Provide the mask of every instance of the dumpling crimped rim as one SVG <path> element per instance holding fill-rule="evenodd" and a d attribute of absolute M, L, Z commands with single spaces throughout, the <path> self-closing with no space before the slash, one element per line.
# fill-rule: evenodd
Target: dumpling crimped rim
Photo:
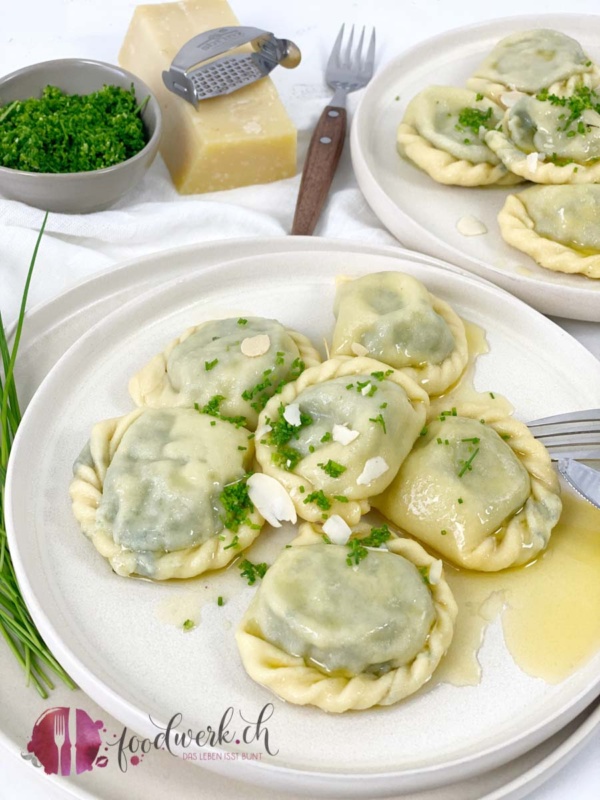
<path fill-rule="evenodd" d="M 399 372 L 404 373 L 419 385 L 431 396 L 441 394 L 457 382 L 463 373 L 469 361 L 469 352 L 465 325 L 463 321 L 450 304 L 430 292 L 426 289 L 429 301 L 434 312 L 440 316 L 448 326 L 455 345 L 451 353 L 439 364 L 428 364 L 423 367 L 417 368 L 409 366 L 393 368 Z M 345 283 L 355 279 L 342 276 L 336 279 L 337 284 Z M 349 354 L 332 352 L 332 359 L 351 355 Z M 380 361 L 387 367 L 393 367 L 384 361 Z M 398 276 L 405 273 L 397 272 Z"/>
<path fill-rule="evenodd" d="M 173 350 L 207 324 L 206 322 L 189 328 L 169 343 L 163 351 L 155 356 L 130 379 L 128 388 L 129 393 L 136 405 L 150 407 L 190 407 L 182 398 L 180 393 L 173 388 L 167 370 L 168 360 Z M 300 358 L 307 368 L 321 363 L 321 356 L 306 336 L 282 325 L 284 330 L 294 342 L 298 349 Z M 209 323 L 217 322 L 220 320 L 210 320 Z"/>
<path fill-rule="evenodd" d="M 460 566 L 479 571 L 496 571 L 528 563 L 546 548 L 553 528 L 558 521 L 562 510 L 559 482 L 547 450 L 531 433 L 525 424 L 507 415 L 504 411 L 489 404 L 475 401 L 455 404 L 457 416 L 481 420 L 505 440 L 529 474 L 531 488 L 530 495 L 523 505 L 501 528 L 501 536 L 497 532 L 490 534 L 476 547 L 470 551 L 460 554 L 460 560 L 445 556 Z M 545 527 L 532 529 L 533 517 L 539 512 L 547 517 Z"/>
<path fill-rule="evenodd" d="M 280 404 L 289 405 L 307 387 L 340 377 L 355 375 L 362 375 L 370 377 L 373 372 L 383 368 L 389 372 L 388 365 L 375 359 L 364 357 L 336 356 L 314 367 L 305 370 L 295 382 L 287 384 L 280 393 L 270 399 L 259 417 L 259 429 L 266 418 L 276 418 Z M 255 441 L 256 458 L 264 473 L 273 477 L 281 483 L 288 492 L 296 509 L 298 516 L 309 522 L 322 522 L 322 510 L 312 503 L 305 504 L 306 497 L 317 488 L 307 479 L 277 466 L 271 459 L 272 447 L 257 437 Z M 393 382 L 402 387 L 415 411 L 421 403 L 425 412 L 429 405 L 429 398 L 426 392 L 400 370 L 393 370 L 385 379 Z M 358 523 L 362 515 L 370 510 L 369 499 L 351 500 L 344 504 L 331 497 L 330 515 L 338 515 L 351 525 Z M 384 490 L 373 490 L 373 495 Z M 300 492 L 300 487 L 304 487 L 304 492 Z"/>
<path fill-rule="evenodd" d="M 475 163 L 462 159 L 458 159 L 446 151 L 438 148 L 420 134 L 416 127 L 404 121 L 398 126 L 397 137 L 397 151 L 419 167 L 437 182 L 446 185 L 453 185 L 467 187 L 473 187 L 489 185 L 513 185 L 521 182 L 521 178 L 507 170 L 503 164 Z"/>
<path fill-rule="evenodd" d="M 590 278 L 600 278 L 600 254 L 586 256 L 563 244 L 540 235 L 535 231 L 535 224 L 529 214 L 525 205 L 517 195 L 509 195 L 506 199 L 505 203 L 498 215 L 498 221 L 502 237 L 507 243 L 531 257 L 542 267 L 553 271 L 574 274 L 581 274 Z"/>
<path fill-rule="evenodd" d="M 91 465 L 78 462 L 69 489 L 74 515 L 84 533 L 101 555 L 107 559 L 116 573 L 126 577 L 136 574 L 136 553 L 116 543 L 110 535 L 96 525 L 96 513 L 101 501 L 106 473 L 124 435 L 134 422 L 146 411 L 142 407 L 124 416 L 103 421 L 94 426 L 90 439 Z M 219 534 L 196 546 L 155 555 L 155 570 L 151 577 L 155 580 L 165 580 L 173 578 L 188 578 L 226 566 L 256 539 L 264 522 L 262 516 L 255 510 L 247 516 L 252 524 L 242 524 L 235 534 L 225 528 Z M 232 542 L 236 535 L 238 547 L 228 547 Z"/>
<path fill-rule="evenodd" d="M 430 395 L 438 395 L 444 392 L 461 377 L 469 361 L 469 353 L 465 325 L 460 317 L 448 303 L 430 292 L 428 293 L 432 308 L 446 323 L 454 340 L 455 346 L 451 353 L 439 364 L 428 364 L 422 368 L 408 367 L 403 367 L 398 370 L 408 376 L 421 386 Z"/>
<path fill-rule="evenodd" d="M 236 640 L 244 668 L 251 678 L 288 702 L 300 705 L 313 705 L 327 712 L 342 713 L 351 710 L 364 710 L 378 705 L 383 706 L 391 705 L 411 695 L 429 680 L 451 644 L 457 612 L 457 605 L 442 572 L 439 582 L 429 587 L 434 601 L 435 620 L 424 648 L 409 664 L 393 669 L 381 676 L 365 673 L 352 677 L 330 676 L 305 662 L 303 658 L 291 655 L 255 634 L 252 624 L 252 606 L 247 610 L 236 632 Z M 389 551 L 404 557 L 417 567 L 430 567 L 438 560 L 430 556 L 418 542 L 395 537 L 386 543 Z M 298 540 L 293 546 L 304 544 Z"/>
<path fill-rule="evenodd" d="M 565 80 L 556 82 L 547 87 L 539 87 L 538 92 L 547 88 L 549 93 L 561 96 L 569 96 L 582 86 L 592 89 L 596 88 L 600 83 L 600 68 L 594 63 L 592 69 L 588 72 L 575 74 Z M 467 80 L 466 88 L 481 94 L 504 108 L 505 106 L 501 99 L 502 94 L 514 91 L 515 87 L 507 84 L 474 75 Z M 531 94 L 520 89 L 515 90 L 524 94 Z"/>
<path fill-rule="evenodd" d="M 531 169 L 528 163 L 528 155 L 518 148 L 510 137 L 503 131 L 492 130 L 486 134 L 485 140 L 489 147 L 494 151 L 509 170 L 517 175 L 534 183 L 550 185 L 573 184 L 587 184 L 600 182 L 600 161 L 595 162 L 588 166 L 575 162 L 563 165 L 558 165 L 548 161 L 537 160 L 535 169 Z"/>

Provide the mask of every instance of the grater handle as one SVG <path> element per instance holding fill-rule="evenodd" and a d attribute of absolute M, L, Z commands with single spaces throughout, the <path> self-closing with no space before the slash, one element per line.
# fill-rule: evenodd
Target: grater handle
<path fill-rule="evenodd" d="M 291 235 L 311 235 L 315 229 L 331 185 L 343 149 L 346 129 L 346 109 L 335 106 L 326 106 L 312 136 L 303 170 Z"/>

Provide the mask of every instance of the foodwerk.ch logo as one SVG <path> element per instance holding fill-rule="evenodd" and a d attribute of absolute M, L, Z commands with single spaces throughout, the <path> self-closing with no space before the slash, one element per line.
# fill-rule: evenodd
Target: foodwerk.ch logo
<path fill-rule="evenodd" d="M 263 707 L 257 717 L 250 719 L 238 710 L 237 715 L 232 707 L 227 708 L 216 728 L 209 726 L 199 731 L 181 730 L 182 716 L 179 712 L 164 726 L 149 718 L 157 731 L 155 738 L 143 738 L 131 733 L 125 727 L 120 734 L 109 734 L 102 720 L 93 720 L 84 709 L 65 707 L 54 707 L 43 712 L 34 724 L 30 741 L 21 757 L 50 775 L 73 776 L 108 766 L 110 754 L 114 754 L 116 765 L 123 773 L 131 766 L 137 766 L 151 750 L 162 750 L 186 760 L 261 760 L 263 752 L 226 751 L 221 753 L 201 749 L 228 746 L 259 745 L 271 756 L 278 754 L 271 741 L 267 724 L 275 709 L 270 703 Z"/>

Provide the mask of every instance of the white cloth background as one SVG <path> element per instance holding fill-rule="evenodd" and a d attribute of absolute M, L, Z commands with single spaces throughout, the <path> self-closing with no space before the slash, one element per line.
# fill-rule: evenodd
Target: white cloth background
<path fill-rule="evenodd" d="M 146 253 L 195 242 L 246 236 L 285 236 L 291 227 L 299 176 L 281 182 L 208 195 L 178 197 L 159 157 L 141 184 L 111 210 L 83 216 L 50 215 L 31 290 L 30 306 L 45 300 L 110 265 Z M 378 37 L 378 67 L 409 46 L 442 31 L 502 15 L 548 13 L 597 13 L 599 0 L 502 0 L 500 6 L 475 0 L 372 0 L 368 2 L 339 0 L 229 0 L 242 23 L 263 27 L 297 42 L 303 53 L 303 62 L 295 71 L 277 70 L 272 74 L 299 133 L 299 165 L 303 160 L 313 126 L 331 94 L 323 80 L 324 63 L 341 22 L 376 25 Z M 28 64 L 54 58 L 83 56 L 115 63 L 135 2 L 131 0 L 26 0 L 14 3 L 2 0 L 0 15 L 0 75 Z M 0 198 L 0 308 L 8 322 L 16 315 L 27 267 L 43 214 L 22 204 Z M 320 235 L 389 245 L 395 241 L 376 219 L 357 188 L 346 147 L 328 204 L 316 232 Z M 532 796 L 536 800 L 596 800 L 600 795 L 600 766 L 598 757 L 598 736 L 581 756 Z M 0 797 L 11 779 L 20 783 L 22 772 L 0 754 Z M 19 798 L 38 800 L 44 795 L 22 783 Z M 350 112 L 360 98 L 360 93 L 351 97 Z"/>

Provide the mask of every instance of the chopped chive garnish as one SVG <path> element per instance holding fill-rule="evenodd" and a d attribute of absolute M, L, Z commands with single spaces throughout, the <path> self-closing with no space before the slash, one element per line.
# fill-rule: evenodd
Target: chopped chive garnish
<path fill-rule="evenodd" d="M 209 362 L 205 362 L 205 371 L 211 371 L 217 364 L 219 359 L 215 358 L 213 361 Z"/>
<path fill-rule="evenodd" d="M 252 585 L 256 582 L 257 578 L 263 578 L 266 573 L 269 565 L 265 563 L 261 563 L 255 564 L 245 558 L 238 566 L 241 572 L 241 577 L 246 578 L 248 585 Z"/>
<path fill-rule="evenodd" d="M 340 464 L 329 459 L 327 463 L 319 463 L 318 466 L 328 475 L 333 478 L 336 478 L 340 476 L 345 472 L 347 468 Z"/>
<path fill-rule="evenodd" d="M 237 548 L 240 546 L 239 541 L 239 536 L 236 534 L 228 545 L 223 548 L 225 550 L 233 548 Z"/>
<path fill-rule="evenodd" d="M 471 455 L 467 461 L 461 462 L 462 464 L 461 468 L 458 474 L 458 477 L 462 477 L 466 472 L 472 470 L 472 464 L 479 451 L 478 447 Z"/>
<path fill-rule="evenodd" d="M 331 507 L 331 503 L 322 490 L 318 490 L 311 493 L 307 495 L 303 502 L 304 504 L 313 503 L 323 510 L 329 510 Z"/>
<path fill-rule="evenodd" d="M 222 596 L 218 596 L 217 601 L 217 605 L 221 607 L 223 606 L 225 602 L 223 597 Z"/>
<path fill-rule="evenodd" d="M 220 494 L 219 499 L 225 513 L 222 515 L 221 520 L 225 528 L 235 533 L 239 530 L 240 526 L 248 522 L 249 514 L 254 510 L 254 506 L 248 494 L 247 481 L 247 475 L 245 477 L 231 484 L 225 486 Z M 236 535 L 231 544 L 226 549 L 230 547 L 238 546 L 238 538 Z"/>
<path fill-rule="evenodd" d="M 369 421 L 373 422 L 376 424 L 382 425 L 381 426 L 385 435 L 387 433 L 385 421 L 382 414 L 380 413 L 377 417 L 373 418 L 369 418 Z"/>

